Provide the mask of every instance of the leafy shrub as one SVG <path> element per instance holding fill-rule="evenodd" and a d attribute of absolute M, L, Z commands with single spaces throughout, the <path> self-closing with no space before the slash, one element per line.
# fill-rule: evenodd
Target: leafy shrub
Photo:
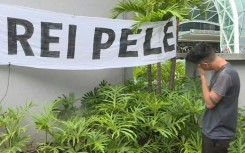
<path fill-rule="evenodd" d="M 14 108 L 16 109 L 10 108 L 5 112 L 4 113 L 2 109 L 0 109 L 0 149 L 1 153 L 15 153 L 19 151 L 20 152 L 25 150 L 27 145 L 30 143 L 30 136 L 25 134 L 28 125 L 23 125 L 23 120 L 31 107 L 33 107 L 33 103 L 27 103 L 23 109 L 21 106 Z"/>
<path fill-rule="evenodd" d="M 185 84 L 176 91 L 163 90 L 166 91 L 160 96 L 153 93 L 150 94 L 146 92 L 137 90 L 133 91 L 129 86 L 114 86 L 110 85 L 104 81 L 92 91 L 86 94 L 81 98 L 76 98 L 74 94 L 62 95 L 62 97 L 58 97 L 56 101 L 45 105 L 44 111 L 33 116 L 33 120 L 37 130 L 43 131 L 45 138 L 44 142 L 40 142 L 37 148 L 28 151 L 25 146 L 29 143 L 29 136 L 24 134 L 26 127 L 21 127 L 20 124 L 27 111 L 33 105 L 27 105 L 26 108 L 15 111 L 11 109 L 6 113 L 1 115 L 1 136 L 0 134 L 1 152 L 7 153 L 18 152 L 61 153 L 59 152 L 75 153 L 80 152 L 103 153 L 114 153 L 125 152 L 133 153 L 138 152 L 159 153 L 171 153 L 175 152 L 184 153 L 197 153 L 201 151 L 201 131 L 199 123 L 200 116 L 203 113 L 204 107 L 200 90 L 196 85 L 196 80 L 190 79 L 186 79 Z M 240 152 L 244 152 L 244 116 L 241 112 L 239 115 L 239 131 L 237 136 L 230 148 L 231 153 Z M 11 125 L 14 133 L 10 135 L 5 129 Z M 81 107 L 77 104 L 81 102 Z M 12 127 L 20 127 L 16 129 Z M 144 88 L 137 86 L 141 89 Z"/>
<path fill-rule="evenodd" d="M 75 98 L 73 94 L 66 96 L 60 97 L 51 105 L 46 105 L 43 113 L 34 116 L 34 121 L 37 129 L 44 131 L 46 138 L 44 142 L 39 144 L 38 152 L 104 152 L 108 153 L 127 152 L 146 152 L 150 153 L 159 152 L 167 153 L 178 152 L 185 149 L 182 141 L 186 139 L 185 143 L 192 142 L 187 138 L 191 138 L 191 132 L 197 133 L 200 129 L 198 123 L 198 119 L 204 108 L 200 99 L 200 92 L 196 92 L 183 90 L 170 92 L 166 90 L 164 94 L 160 96 L 142 91 L 133 91 L 127 86 L 112 86 L 104 81 L 94 88 L 94 90 L 84 95 L 81 99 L 81 109 L 78 110 L 77 104 L 79 98 Z M 64 114 L 66 112 L 73 112 L 64 117 L 60 118 L 60 114 Z M 69 102 L 69 108 L 63 106 Z M 70 99 L 70 102 L 66 101 Z"/>
<path fill-rule="evenodd" d="M 239 115 L 238 125 L 237 134 L 235 138 L 232 142 L 229 148 L 229 153 L 244 153 L 245 151 L 245 116 L 244 112 L 245 114 L 245 109 L 240 108 Z"/>

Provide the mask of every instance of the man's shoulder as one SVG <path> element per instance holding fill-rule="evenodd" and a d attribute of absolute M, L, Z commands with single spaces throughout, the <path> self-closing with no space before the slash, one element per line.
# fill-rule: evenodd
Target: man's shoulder
<path fill-rule="evenodd" d="M 227 63 L 224 67 L 224 71 L 220 74 L 226 75 L 233 76 L 237 75 L 238 77 L 238 73 L 237 70 L 233 68 L 231 64 Z"/>

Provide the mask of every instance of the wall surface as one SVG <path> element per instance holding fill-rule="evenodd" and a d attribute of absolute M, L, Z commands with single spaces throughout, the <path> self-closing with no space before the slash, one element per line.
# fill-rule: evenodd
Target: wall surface
<path fill-rule="evenodd" d="M 244 95 L 245 87 L 245 78 L 244 80 L 245 72 L 245 60 L 231 60 L 233 61 L 229 61 L 232 65 L 238 72 L 240 77 L 241 88 L 240 89 L 239 104 L 240 107 L 245 107 L 245 93 Z"/>
<path fill-rule="evenodd" d="M 83 16 L 100 17 L 104 17 L 106 18 L 110 17 L 110 10 L 116 5 L 119 0 L 105 0 L 101 1 L 97 0 L 87 0 L 89 1 L 81 0 L 51 0 L 53 1 L 47 0 L 0 0 L 1 5 L 2 4 L 8 4 L 12 5 L 29 7 L 39 9 L 57 12 L 68 14 L 78 15 Z"/>
<path fill-rule="evenodd" d="M 69 92 L 73 92 L 79 97 L 91 90 L 96 86 L 103 80 L 105 80 L 109 83 L 114 84 L 120 84 L 124 82 L 125 78 L 131 75 L 132 73 L 131 69 L 107 69 L 92 71 L 73 71 L 69 70 L 67 71 L 38 69 L 14 66 L 10 66 L 10 76 L 9 73 L 9 66 L 0 66 L 0 97 L 2 105 L 5 109 L 10 106 L 17 106 L 24 105 L 28 101 L 32 101 L 39 107 L 32 110 L 31 115 L 43 110 L 42 109 L 43 103 L 51 102 L 63 94 L 68 94 Z M 111 14 L 110 15 L 110 10 L 114 7 L 118 0 L 87 0 L 88 1 L 80 0 L 12 0 L 0 0 L 0 4 L 7 4 L 28 7 L 45 10 L 81 16 L 102 17 L 109 18 Z M 34 138 L 37 134 L 33 128 L 29 130 Z M 8 82 L 8 77 L 9 79 L 9 85 Z"/>

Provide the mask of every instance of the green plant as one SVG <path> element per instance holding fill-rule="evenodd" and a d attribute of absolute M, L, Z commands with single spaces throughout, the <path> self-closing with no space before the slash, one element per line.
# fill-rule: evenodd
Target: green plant
<path fill-rule="evenodd" d="M 48 146 L 50 148 L 49 151 L 51 151 L 52 147 L 56 147 L 58 150 L 66 152 L 75 152 L 73 153 L 86 151 L 91 152 L 93 151 L 98 152 L 104 152 L 104 147 L 109 138 L 108 137 L 108 136 L 103 133 L 99 131 L 92 130 L 90 127 L 94 122 L 94 118 L 75 117 L 71 117 L 69 120 L 65 121 L 61 121 L 60 120 L 59 125 L 62 129 L 64 129 L 59 132 L 57 132 L 53 138 L 53 143 Z"/>
<path fill-rule="evenodd" d="M 91 91 L 85 94 L 84 95 L 81 99 L 81 106 L 80 108 L 82 111 L 83 116 L 94 114 L 96 114 L 96 111 L 95 106 L 100 103 L 101 103 L 101 99 L 105 99 L 104 98 L 100 93 L 104 86 L 111 85 L 109 84 L 104 80 L 99 83 L 98 87 L 96 87 Z"/>
<path fill-rule="evenodd" d="M 241 153 L 245 152 L 245 116 L 244 112 L 245 114 L 245 109 L 240 108 L 239 110 L 239 114 L 238 125 L 237 134 L 235 138 L 232 142 L 229 148 L 229 153 Z"/>
<path fill-rule="evenodd" d="M 125 13 L 130 12 L 134 14 L 133 19 L 133 20 L 137 21 L 136 23 L 131 26 L 134 33 L 137 33 L 143 24 L 146 23 L 158 21 L 162 21 L 171 19 L 172 17 L 176 17 L 177 21 L 177 27 L 179 22 L 179 21 L 183 21 L 185 19 L 191 19 L 190 17 L 189 10 L 194 7 L 198 7 L 200 10 L 200 12 L 203 16 L 205 13 L 204 8 L 206 7 L 202 4 L 205 4 L 206 0 L 163 0 L 165 1 L 157 0 L 127 0 L 129 1 L 118 2 L 118 3 L 112 10 L 112 18 L 117 18 L 117 16 L 123 13 Z M 172 58 L 171 61 L 171 71 L 169 81 L 169 88 L 171 91 L 174 87 L 175 78 L 176 58 Z M 157 89 L 157 93 L 160 94 L 161 92 L 161 72 L 165 72 L 161 70 L 161 63 L 157 63 L 158 75 L 157 84 L 158 88 Z M 148 92 L 152 93 L 152 65 L 148 65 L 148 76 Z M 177 30 L 178 32 L 178 27 Z"/>
<path fill-rule="evenodd" d="M 57 117 L 60 119 L 67 120 L 68 118 L 69 117 L 74 116 L 79 114 L 79 108 L 75 105 L 79 105 L 77 103 L 82 99 L 80 98 L 76 98 L 74 93 L 69 93 L 67 97 L 64 93 L 62 96 L 63 97 L 59 97 L 55 100 L 55 104 L 53 109 L 55 110 L 52 110 L 58 113 Z"/>
<path fill-rule="evenodd" d="M 30 139 L 29 135 L 25 135 L 26 130 L 28 125 L 23 125 L 23 121 L 30 108 L 34 107 L 32 102 L 29 103 L 26 103 L 25 107 L 23 109 L 20 105 L 14 109 L 12 108 L 8 108 L 8 109 L 5 113 L 1 108 L 0 113 L 0 139 L 0 151 L 3 153 L 14 153 L 24 151 L 26 150 L 26 147 L 30 140 Z"/>
<path fill-rule="evenodd" d="M 39 144 L 37 150 L 44 153 L 49 152 L 72 152 L 74 153 L 86 151 L 91 152 L 89 151 L 103 152 L 103 145 L 107 140 L 107 136 L 103 134 L 103 133 L 99 131 L 91 130 L 89 126 L 96 121 L 96 117 L 92 117 L 88 118 L 80 117 L 73 114 L 66 114 L 66 120 L 58 118 L 62 111 L 68 111 L 65 109 L 55 109 L 59 106 L 61 101 L 57 100 L 52 103 L 46 104 L 42 113 L 33 116 L 34 122 L 37 130 L 44 131 L 45 135 L 45 140 Z M 71 106 L 66 108 L 72 108 Z M 76 111 L 79 108 L 75 108 Z M 70 98 L 73 99 L 75 98 Z M 72 104 L 74 103 L 69 103 Z"/>
<path fill-rule="evenodd" d="M 230 146 L 229 149 L 229 153 L 244 153 L 245 151 L 245 134 L 244 130 L 243 132 L 239 130 L 236 137 L 234 141 L 232 141 Z"/>
<path fill-rule="evenodd" d="M 44 110 L 42 113 L 37 114 L 33 115 L 34 124 L 37 130 L 44 131 L 45 135 L 45 139 L 43 144 L 40 145 L 46 146 L 49 142 L 49 136 L 54 137 L 55 137 L 55 130 L 63 131 L 62 130 L 62 129 L 58 127 L 56 123 L 58 119 L 57 118 L 58 113 L 60 113 L 55 109 L 54 109 L 57 103 L 58 102 L 53 102 L 55 103 L 50 103 L 45 105 Z"/>
<path fill-rule="evenodd" d="M 191 135 L 189 138 L 187 138 L 183 137 L 182 142 L 183 140 L 183 146 L 181 150 L 182 153 L 201 153 L 202 147 L 202 145 L 201 132 L 199 131 L 195 133 L 193 131 Z"/>
<path fill-rule="evenodd" d="M 131 0 L 129 1 L 123 2 L 119 2 L 112 10 L 112 18 L 115 18 L 119 15 L 126 12 L 133 12 L 134 14 L 133 20 L 138 21 L 138 22 L 133 25 L 133 29 L 138 29 L 143 23 L 150 22 L 167 20 L 174 16 L 175 16 L 181 20 L 186 19 L 190 19 L 189 10 L 191 7 L 196 6 L 200 8 L 202 8 L 203 0 L 168 0 L 164 1 L 154 0 Z"/>
<path fill-rule="evenodd" d="M 97 121 L 91 129 L 99 129 L 107 133 L 110 139 L 105 147 L 105 152 L 124 152 L 122 151 L 131 152 L 176 152 L 181 145 L 181 136 L 190 137 L 190 134 L 182 132 L 183 131 L 187 131 L 187 125 L 195 125 L 196 129 L 200 130 L 197 119 L 202 112 L 204 108 L 200 99 L 200 93 L 193 95 L 189 92 L 183 91 L 186 93 L 180 92 L 171 92 L 167 91 L 163 96 L 158 96 L 154 94 L 150 94 L 139 90 L 133 91 L 132 87 L 131 85 L 129 90 L 127 86 L 104 86 L 99 88 L 94 92 L 96 93 L 90 92 L 82 102 L 84 104 L 89 103 L 91 112 L 93 112 L 88 116 L 97 118 Z M 160 149 L 164 144 L 167 149 Z M 178 105 L 178 109 L 174 108 Z M 96 113 L 92 111 L 96 109 Z M 192 99 L 188 101 L 187 99 Z"/>
<path fill-rule="evenodd" d="M 77 111 L 80 106 L 75 104 L 78 100 L 73 94 L 65 95 L 54 102 L 46 104 L 42 112 L 33 116 L 33 119 L 36 129 L 44 132 L 45 138 L 36 149 L 28 150 L 41 153 L 58 153 L 62 152 L 73 153 L 83 152 L 102 153 L 159 153 L 200 153 L 201 149 L 201 131 L 199 123 L 200 116 L 203 113 L 204 107 L 200 90 L 196 83 L 199 80 L 193 79 L 186 79 L 183 85 L 173 91 L 165 90 L 161 96 L 141 90 L 133 90 L 132 86 L 125 86 L 121 85 L 113 86 L 108 84 L 104 81 L 81 99 L 83 110 L 79 115 Z M 16 110 L 9 108 L 7 112 L 0 111 L 0 134 L 1 152 L 5 153 L 28 152 L 25 146 L 29 143 L 29 136 L 25 134 L 26 126 L 20 126 L 25 115 L 32 106 L 32 104 L 27 104 L 25 108 L 17 108 Z M 245 148 L 244 144 L 245 140 L 245 119 L 242 108 L 239 112 L 238 133 L 228 150 L 232 153 L 243 153 Z M 56 109 L 63 105 L 67 105 L 66 109 Z M 60 118 L 60 114 L 66 114 L 65 118 Z M 141 84 L 140 89 L 144 88 L 145 84 Z M 72 110 L 70 114 L 66 113 L 68 110 Z"/>
<path fill-rule="evenodd" d="M 104 152 L 109 153 L 128 152 L 136 153 L 147 152 L 152 153 L 157 152 L 168 153 L 190 150 L 191 146 L 197 145 L 194 140 L 196 135 L 191 135 L 191 133 L 196 133 L 201 129 L 197 122 L 204 107 L 201 101 L 200 93 L 193 82 L 187 79 L 184 85 L 182 85 L 175 91 L 164 90 L 164 94 L 160 96 L 153 93 L 149 94 L 143 90 L 134 90 L 133 86 L 125 86 L 121 85 L 113 86 L 108 84 L 104 81 L 100 83 L 98 87 L 83 96 L 81 100 L 82 111 L 81 114 L 76 114 L 79 106 L 74 104 L 80 98 L 75 98 L 74 94 L 65 95 L 54 102 L 44 107 L 44 112 L 34 116 L 34 122 L 38 130 L 44 131 L 45 135 L 44 143 L 40 143 L 37 149 L 40 152 L 93 152 L 97 153 Z M 68 105 L 63 109 L 56 109 L 63 105 Z M 61 114 L 66 114 L 65 119 L 58 116 Z M 71 113 L 63 113 L 72 110 Z M 192 90 L 185 90 L 189 88 Z"/>

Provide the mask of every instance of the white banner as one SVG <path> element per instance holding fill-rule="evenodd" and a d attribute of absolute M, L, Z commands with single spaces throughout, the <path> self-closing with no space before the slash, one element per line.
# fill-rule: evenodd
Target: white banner
<path fill-rule="evenodd" d="M 5 5 L 0 5 L 0 65 L 8 65 L 8 64 L 38 68 L 53 69 L 76 70 L 103 69 L 108 68 L 130 67 L 158 63 L 176 56 L 176 22 L 175 18 L 168 21 L 156 22 L 144 24 L 136 34 L 132 32 L 131 27 L 135 22 L 131 21 L 89 17 L 80 16 L 76 16 L 28 8 Z"/>

